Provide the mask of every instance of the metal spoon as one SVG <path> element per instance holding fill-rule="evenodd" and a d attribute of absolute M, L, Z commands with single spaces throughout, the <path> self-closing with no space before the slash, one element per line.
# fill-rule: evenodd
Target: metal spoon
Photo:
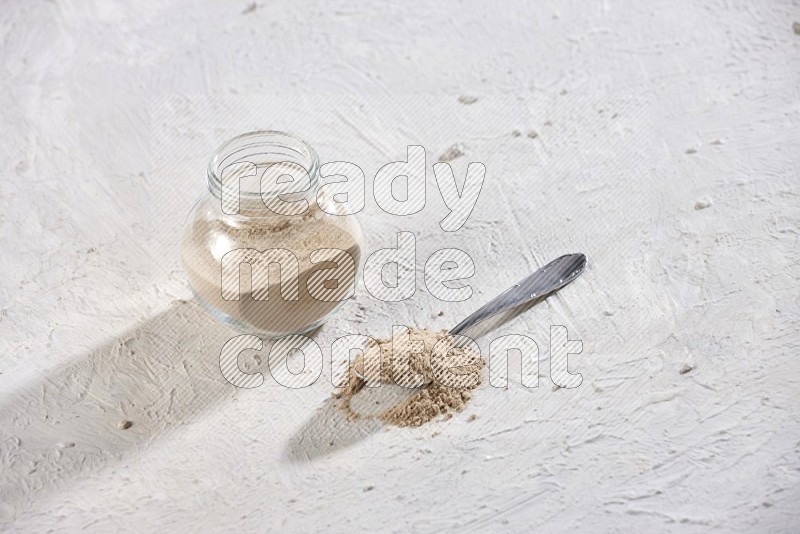
<path fill-rule="evenodd" d="M 579 253 L 564 255 L 554 260 L 525 278 L 484 305 L 450 330 L 450 334 L 457 336 L 466 330 L 492 317 L 537 299 L 542 299 L 564 287 L 577 278 L 584 271 L 587 261 L 586 255 Z M 467 339 L 457 337 L 454 346 L 461 346 Z M 354 369 L 357 376 L 362 379 L 367 380 L 358 370 Z"/>
<path fill-rule="evenodd" d="M 579 253 L 561 256 L 522 280 L 481 307 L 449 331 L 453 335 L 460 334 L 469 328 L 491 317 L 536 299 L 543 298 L 567 285 L 579 276 L 585 268 L 587 260 L 586 255 Z"/>

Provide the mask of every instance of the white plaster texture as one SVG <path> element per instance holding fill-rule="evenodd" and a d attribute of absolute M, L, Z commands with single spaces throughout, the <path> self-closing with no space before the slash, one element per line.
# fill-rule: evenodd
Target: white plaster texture
<path fill-rule="evenodd" d="M 800 246 L 800 97 L 800 38 L 792 28 L 800 18 L 798 2 L 709 1 L 484 2 L 426 3 L 143 1 L 17 1 L 0 6 L 0 114 L 0 512 L 0 525 L 10 531 L 314 531 L 647 531 L 796 532 L 800 525 Z M 539 388 L 523 388 L 513 370 L 508 390 L 482 386 L 464 414 L 414 430 L 347 422 L 330 405 L 330 368 L 313 387 L 291 391 L 270 380 L 257 390 L 239 390 L 221 379 L 218 353 L 231 332 L 213 323 L 193 301 L 178 259 L 182 220 L 203 188 L 206 159 L 226 137 L 257 128 L 291 130 L 316 147 L 323 161 L 352 160 L 371 178 L 382 165 L 404 158 L 409 143 L 426 146 L 429 167 L 454 145 L 463 153 L 450 162 L 459 177 L 471 160 L 486 163 L 486 185 L 467 224 L 459 232 L 443 233 L 437 224 L 447 213 L 430 174 L 426 209 L 411 217 L 392 217 L 368 201 L 362 217 L 369 252 L 390 245 L 400 229 L 416 232 L 419 268 L 440 247 L 459 247 L 475 258 L 474 296 L 463 303 L 437 303 L 423 287 L 405 303 L 379 303 L 360 286 L 355 299 L 314 336 L 328 359 L 332 340 L 351 332 L 386 337 L 394 323 L 445 328 L 550 259 L 567 252 L 587 253 L 590 267 L 577 282 L 479 341 L 485 355 L 492 336 L 522 332 L 536 340 L 543 355 Z M 569 363 L 584 379 L 579 388 L 554 390 L 547 376 L 550 324 L 565 325 L 584 350 Z M 244 369 L 266 371 L 266 356 L 249 353 L 240 358 Z"/>

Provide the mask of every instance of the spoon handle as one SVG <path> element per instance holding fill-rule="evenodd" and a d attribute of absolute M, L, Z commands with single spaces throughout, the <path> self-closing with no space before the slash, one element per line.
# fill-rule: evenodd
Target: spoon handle
<path fill-rule="evenodd" d="M 586 265 L 587 259 L 584 254 L 577 253 L 561 256 L 522 280 L 487 303 L 450 330 L 450 334 L 456 335 L 484 320 L 497 314 L 538 298 L 543 298 L 569 284 L 582 273 Z"/>

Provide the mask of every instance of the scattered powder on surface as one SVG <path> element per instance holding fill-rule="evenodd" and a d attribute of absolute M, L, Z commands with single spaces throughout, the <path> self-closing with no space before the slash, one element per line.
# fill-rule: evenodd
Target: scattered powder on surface
<path fill-rule="evenodd" d="M 447 149 L 438 159 L 443 162 L 448 162 L 453 160 L 464 155 L 465 153 L 465 149 L 464 145 L 460 143 L 456 143 Z"/>
<path fill-rule="evenodd" d="M 713 205 L 713 201 L 708 197 L 704 197 L 696 201 L 694 208 L 696 210 L 702 210 L 710 207 Z"/>
<path fill-rule="evenodd" d="M 344 386 L 334 393 L 334 397 L 340 399 L 340 407 L 351 420 L 363 418 L 376 418 L 396 426 L 419 426 L 441 416 L 448 420 L 453 413 L 462 411 L 472 395 L 472 390 L 481 384 L 481 372 L 485 364 L 480 355 L 468 347 L 452 348 L 454 338 L 444 330 L 437 332 L 421 329 L 411 329 L 409 333 L 412 341 L 419 340 L 424 342 L 424 352 L 408 354 L 404 357 L 392 359 L 392 338 L 382 339 L 356 358 L 350 369 Z M 355 411 L 350 402 L 365 388 L 368 379 L 383 384 L 408 384 L 408 375 L 415 375 L 420 378 L 421 387 L 407 389 L 410 395 L 377 415 L 366 415 Z M 450 350 L 438 350 L 432 355 L 432 350 L 436 343 L 445 338 L 449 339 L 444 347 Z M 450 369 L 445 377 L 437 370 Z"/>

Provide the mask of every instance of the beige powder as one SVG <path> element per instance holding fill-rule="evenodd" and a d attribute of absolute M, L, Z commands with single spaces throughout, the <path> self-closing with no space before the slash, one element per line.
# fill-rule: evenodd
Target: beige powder
<path fill-rule="evenodd" d="M 361 260 L 361 228 L 348 217 L 339 217 L 326 214 L 314 203 L 300 216 L 271 215 L 267 217 L 220 217 L 218 206 L 212 205 L 214 199 L 198 206 L 184 236 L 182 257 L 185 271 L 198 298 L 205 304 L 224 314 L 227 320 L 239 326 L 269 335 L 281 335 L 304 331 L 318 324 L 338 307 L 354 286 L 357 268 Z M 225 300 L 222 295 L 222 256 L 233 249 L 254 249 L 260 251 L 279 248 L 291 251 L 298 258 L 299 276 L 297 300 L 286 300 L 281 293 L 280 273 L 276 265 L 268 266 L 256 258 L 241 269 L 241 293 L 238 300 Z M 325 248 L 345 250 L 352 258 L 354 267 L 335 271 L 336 282 L 322 284 L 336 300 L 321 300 L 308 292 L 309 277 L 321 269 L 334 268 L 336 264 L 324 263 L 313 264 L 310 259 L 311 252 Z M 257 300 L 254 296 L 263 297 L 264 290 L 268 292 L 268 300 Z M 269 271 L 268 278 L 262 275 Z"/>
<path fill-rule="evenodd" d="M 397 354 L 392 358 L 393 339 L 382 339 L 355 359 L 343 387 L 334 393 L 334 397 L 340 399 L 340 408 L 352 419 L 375 417 L 395 426 L 420 426 L 440 416 L 450 418 L 454 412 L 461 412 L 471 397 L 472 392 L 481 382 L 481 371 L 485 364 L 480 355 L 468 347 L 452 348 L 454 338 L 445 331 L 435 332 L 422 329 L 410 329 L 410 339 L 424 341 L 424 350 L 418 353 L 406 354 Z M 382 384 L 406 384 L 413 375 L 424 385 L 408 390 L 409 395 L 375 415 L 356 411 L 353 406 L 355 397 L 365 389 L 369 380 Z M 441 340 L 445 340 L 443 345 L 435 345 Z M 449 369 L 444 375 L 442 369 Z M 434 345 L 438 349 L 434 354 Z"/>

